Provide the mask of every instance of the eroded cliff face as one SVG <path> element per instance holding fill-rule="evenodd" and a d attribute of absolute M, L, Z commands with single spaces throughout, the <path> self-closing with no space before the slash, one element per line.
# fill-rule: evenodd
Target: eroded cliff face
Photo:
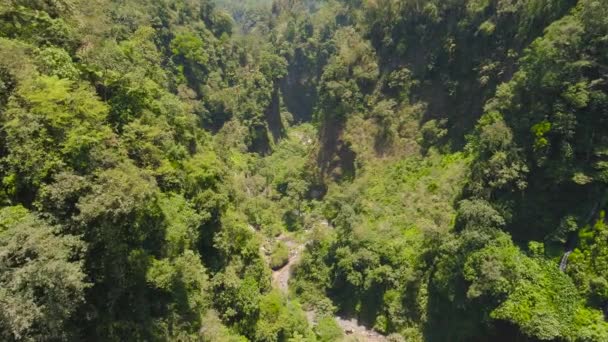
<path fill-rule="evenodd" d="M 306 55 L 313 51 L 307 51 L 309 47 L 300 47 L 295 49 L 294 54 L 289 63 L 287 75 L 281 82 L 281 90 L 286 108 L 293 116 L 294 122 L 308 122 L 312 121 L 315 107 L 317 100 L 317 89 L 322 61 L 317 57 L 312 60 Z"/>

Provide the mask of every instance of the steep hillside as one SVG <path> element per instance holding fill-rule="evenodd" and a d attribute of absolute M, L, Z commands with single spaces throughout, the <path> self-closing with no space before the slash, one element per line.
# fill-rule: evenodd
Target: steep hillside
<path fill-rule="evenodd" d="M 97 0 L 3 0 L 0 11 L 0 341 L 608 341 L 608 244 L 605 211 L 608 207 L 608 3 L 600 0 Z"/>

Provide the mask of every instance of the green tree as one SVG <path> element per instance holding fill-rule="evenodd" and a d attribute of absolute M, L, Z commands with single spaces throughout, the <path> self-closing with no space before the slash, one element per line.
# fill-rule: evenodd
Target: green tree
<path fill-rule="evenodd" d="M 61 228 L 50 225 L 35 214 L 20 206 L 0 208 L 0 336 L 6 340 L 32 341 L 47 339 L 74 339 L 79 328 L 72 325 L 79 308 L 84 304 L 84 293 L 90 286 L 83 271 L 82 255 L 87 246 L 75 235 L 59 234 Z"/>

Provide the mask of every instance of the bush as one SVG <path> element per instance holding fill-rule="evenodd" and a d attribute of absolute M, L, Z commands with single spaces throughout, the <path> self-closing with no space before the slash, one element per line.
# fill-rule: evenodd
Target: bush
<path fill-rule="evenodd" d="M 270 266 L 274 271 L 283 267 L 288 263 L 289 259 L 289 251 L 287 247 L 284 243 L 279 241 L 275 246 L 271 254 L 270 259 Z"/>
<path fill-rule="evenodd" d="M 334 319 L 334 318 L 329 316 L 325 316 L 320 319 L 315 329 L 319 341 L 324 342 L 331 342 L 340 340 L 343 336 L 342 330 Z"/>

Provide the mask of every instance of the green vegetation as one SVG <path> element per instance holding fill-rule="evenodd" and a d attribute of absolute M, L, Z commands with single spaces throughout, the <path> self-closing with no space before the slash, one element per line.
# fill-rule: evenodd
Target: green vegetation
<path fill-rule="evenodd" d="M 332 317 L 326 316 L 321 318 L 318 323 L 316 327 L 316 332 L 319 342 L 327 342 L 340 340 L 344 336 L 343 332 Z"/>
<path fill-rule="evenodd" d="M 370 336 L 386 336 L 386 341 L 608 341 L 608 68 L 608 2 L 599 0 L 129 0 L 8 0 L 0 3 L 0 341 L 347 341 L 359 338 L 344 322 L 353 318 Z"/>
<path fill-rule="evenodd" d="M 289 251 L 287 247 L 283 242 L 279 241 L 274 247 L 272 252 L 270 256 L 269 266 L 273 269 L 278 269 L 284 266 L 288 263 L 289 255 Z"/>

